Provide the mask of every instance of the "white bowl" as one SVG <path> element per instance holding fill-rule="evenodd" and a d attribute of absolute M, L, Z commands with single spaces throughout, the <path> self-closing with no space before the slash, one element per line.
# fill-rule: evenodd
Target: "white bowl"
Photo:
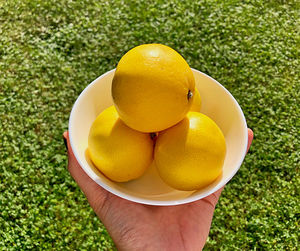
<path fill-rule="evenodd" d="M 113 104 L 111 94 L 111 84 L 115 69 L 108 72 L 99 77 L 86 87 L 77 99 L 71 112 L 69 123 L 69 136 L 72 149 L 77 160 L 87 175 L 103 188 L 116 195 L 125 199 L 139 203 L 154 205 L 176 205 L 196 201 L 209 195 L 221 188 L 233 177 L 240 167 L 246 154 L 248 137 L 246 120 L 239 105 L 232 95 L 220 84 L 215 80 L 202 72 L 192 69 L 195 77 L 196 86 L 200 93 L 202 100 L 202 105 L 201 112 L 214 120 L 223 132 L 226 140 L 227 151 L 223 167 L 223 172 L 221 176 L 210 185 L 200 190 L 187 192 L 175 190 L 164 183 L 159 176 L 154 165 L 151 165 L 146 173 L 140 178 L 136 180 L 124 183 L 117 183 L 108 179 L 102 174 L 97 169 L 86 156 L 86 151 L 88 144 L 88 136 L 91 125 L 97 116 L 106 108 Z"/>

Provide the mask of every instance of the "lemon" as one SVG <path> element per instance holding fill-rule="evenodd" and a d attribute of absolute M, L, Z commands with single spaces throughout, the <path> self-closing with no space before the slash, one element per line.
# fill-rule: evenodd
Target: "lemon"
<path fill-rule="evenodd" d="M 128 127 L 120 120 L 115 108 L 112 106 L 102 112 L 93 123 L 90 129 L 88 140 L 88 152 L 91 159 L 97 168 L 106 176 L 113 181 L 124 182 L 140 177 L 151 163 L 153 159 L 153 142 L 149 134 L 136 131 Z"/>
<path fill-rule="evenodd" d="M 197 90 L 195 87 L 194 98 L 191 108 L 190 106 L 190 111 L 200 112 L 202 103 L 200 94 L 198 90 L 198 89 Z"/>
<path fill-rule="evenodd" d="M 196 112 L 189 112 L 185 118 L 180 123 L 164 131 L 159 133 L 156 143 L 154 156 L 154 160 L 161 178 L 169 185 L 174 188 L 180 190 L 194 190 L 199 189 L 208 185 L 212 182 L 221 174 L 226 152 L 226 145 L 224 137 L 221 131 L 214 121 L 202 113 Z"/>
<path fill-rule="evenodd" d="M 195 80 L 191 69 L 182 56 L 170 47 L 159 44 L 145 44 L 136 47 L 127 52 L 118 63 L 112 83 L 112 93 L 113 101 L 121 119 L 131 128 L 144 132 L 155 132 L 160 131 L 172 126 L 182 120 L 189 110 L 193 100 L 193 96 L 195 88 Z"/>

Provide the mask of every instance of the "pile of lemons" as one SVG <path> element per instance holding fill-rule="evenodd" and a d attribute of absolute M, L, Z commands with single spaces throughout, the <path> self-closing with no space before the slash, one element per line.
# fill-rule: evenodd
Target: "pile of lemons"
<path fill-rule="evenodd" d="M 195 86 L 195 82 L 192 70 L 182 56 L 170 47 L 159 44 L 145 44 L 136 47 L 127 52 L 118 63 L 112 83 L 112 95 L 114 106 L 109 107 L 99 115 L 91 126 L 88 142 L 88 153 L 95 166 L 108 178 L 117 182 L 124 182 L 139 178 L 147 169 L 153 161 L 163 181 L 173 188 L 180 190 L 195 190 L 206 186 L 212 182 L 221 174 L 226 152 L 226 146 L 224 137 L 221 131 L 214 121 L 200 112 L 201 104 L 201 97 Z"/>

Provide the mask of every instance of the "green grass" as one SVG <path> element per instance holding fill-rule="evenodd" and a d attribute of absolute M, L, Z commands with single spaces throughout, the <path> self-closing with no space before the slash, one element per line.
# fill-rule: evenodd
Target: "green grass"
<path fill-rule="evenodd" d="M 180 1 L 138 1 L 54 0 L 50 1 L 36 0 L 0 0 L 0 250 L 111 250 L 115 247 L 106 230 L 90 208 L 85 198 L 66 170 L 67 159 L 61 133 L 67 129 L 69 113 L 76 98 L 85 87 L 98 76 L 114 67 L 125 52 L 136 45 L 153 42 L 166 44 L 179 51 L 191 66 L 210 75 L 224 85 L 236 98 L 244 111 L 248 125 L 253 129 L 255 137 L 253 144 L 239 172 L 225 188 L 215 213 L 209 238 L 205 250 L 299 250 L 299 242 L 299 141 L 299 96 L 300 92 L 299 75 L 299 6 L 293 1 L 233 1 Z"/>

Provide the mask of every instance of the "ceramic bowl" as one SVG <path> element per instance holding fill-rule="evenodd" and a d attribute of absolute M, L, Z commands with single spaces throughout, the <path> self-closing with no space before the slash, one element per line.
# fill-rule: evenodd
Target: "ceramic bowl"
<path fill-rule="evenodd" d="M 234 176 L 240 167 L 246 154 L 248 137 L 246 120 L 242 111 L 239 105 L 232 95 L 219 83 L 209 76 L 197 70 L 192 69 L 195 77 L 196 86 L 202 98 L 202 105 L 201 112 L 215 121 L 222 131 L 225 137 L 227 150 L 223 168 L 223 173 L 212 183 L 206 187 L 196 191 L 179 191 L 171 188 L 161 180 L 153 163 L 143 176 L 138 179 L 124 183 L 120 183 L 114 182 L 105 177 L 92 163 L 85 153 L 88 146 L 88 138 L 90 127 L 97 116 L 106 108 L 113 104 L 111 94 L 111 85 L 115 70 L 112 70 L 102 75 L 89 84 L 78 97 L 72 109 L 69 121 L 69 133 L 70 143 L 76 158 L 86 174 L 99 185 L 108 191 L 120 197 L 134 202 L 152 205 L 177 205 L 192 202 L 208 196 L 222 187 Z"/>

